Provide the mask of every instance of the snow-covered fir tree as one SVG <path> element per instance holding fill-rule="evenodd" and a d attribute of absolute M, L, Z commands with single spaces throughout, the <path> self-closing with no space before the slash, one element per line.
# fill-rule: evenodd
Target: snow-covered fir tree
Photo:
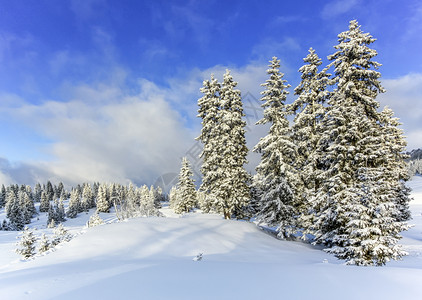
<path fill-rule="evenodd" d="M 50 205 L 50 201 L 48 199 L 47 195 L 45 191 L 42 191 L 41 193 L 40 202 L 39 211 L 42 212 L 48 212 Z"/>
<path fill-rule="evenodd" d="M 66 241 L 67 242 L 71 240 L 72 238 L 72 236 L 68 231 L 63 225 L 64 224 L 59 224 L 54 230 L 54 234 L 53 238 L 51 242 L 52 247 L 54 247 L 59 244 Z"/>
<path fill-rule="evenodd" d="M 58 222 L 60 223 L 65 221 L 66 219 L 66 217 L 64 205 L 64 194 L 62 191 L 62 194 L 57 202 L 57 199 L 55 202 L 55 206 L 57 221 Z"/>
<path fill-rule="evenodd" d="M 212 207 L 213 201 L 208 198 L 212 197 L 213 196 L 202 191 L 197 191 L 197 199 L 196 201 L 199 208 L 205 213 L 209 213 Z"/>
<path fill-rule="evenodd" d="M 398 245 L 399 233 L 407 228 L 407 224 L 395 221 L 395 197 L 387 196 L 391 190 L 391 182 L 385 182 L 383 176 L 384 150 L 382 146 L 384 137 L 382 133 L 380 114 L 377 110 L 380 104 L 375 99 L 378 94 L 384 91 L 378 79 L 382 76 L 377 70 L 380 64 L 372 60 L 378 53 L 368 46 L 376 40 L 371 35 L 362 32 L 356 20 L 350 22 L 349 30 L 339 34 L 339 44 L 335 46 L 336 52 L 329 57 L 334 67 L 336 87 L 328 102 L 328 108 L 323 121 L 324 129 L 320 142 L 320 159 L 325 165 L 319 177 L 321 182 L 313 208 L 316 214 L 315 222 L 312 227 L 316 243 L 323 243 L 329 247 L 328 251 L 350 264 L 365 265 L 381 265 L 390 259 L 400 258 L 403 254 Z"/>
<path fill-rule="evenodd" d="M 303 59 L 305 63 L 299 70 L 301 74 L 301 81 L 295 89 L 295 95 L 299 95 L 292 104 L 288 106 L 288 110 L 295 115 L 292 130 L 292 137 L 293 141 L 297 147 L 297 152 L 294 164 L 300 178 L 300 184 L 296 186 L 296 196 L 302 213 L 300 217 L 299 226 L 307 228 L 313 222 L 308 211 L 310 208 L 310 204 L 315 198 L 319 184 L 317 178 L 321 166 L 318 160 L 318 146 L 322 131 L 321 124 L 322 119 L 325 113 L 325 103 L 329 94 L 327 88 L 329 81 L 329 75 L 325 70 L 319 71 L 322 61 L 318 56 L 314 49 L 310 48 L 307 56 Z"/>
<path fill-rule="evenodd" d="M 97 204 L 96 202 L 98 212 L 103 212 L 107 213 L 110 212 L 111 205 L 110 204 L 108 197 L 107 187 L 105 184 L 101 184 L 99 187 L 97 199 Z"/>
<path fill-rule="evenodd" d="M 6 219 L 4 219 L 1 224 L 0 229 L 0 230 L 7 231 L 11 230 L 9 222 L 8 223 Z"/>
<path fill-rule="evenodd" d="M 38 251 L 39 253 L 43 253 L 49 250 L 51 246 L 51 244 L 45 233 L 43 233 L 40 240 L 38 248 Z"/>
<path fill-rule="evenodd" d="M 155 188 L 155 207 L 158 209 L 162 208 L 162 202 L 165 202 L 166 200 L 166 198 L 162 191 L 161 187 L 157 186 L 159 187 Z"/>
<path fill-rule="evenodd" d="M 249 175 L 244 166 L 247 162 L 248 149 L 246 145 L 245 132 L 246 123 L 243 119 L 244 114 L 240 91 L 236 89 L 237 84 L 234 80 L 228 69 L 223 77 L 223 81 L 220 91 L 220 111 L 219 113 L 216 132 L 217 143 L 212 146 L 216 154 L 216 163 L 215 176 L 213 189 L 211 193 L 216 199 L 215 208 L 218 212 L 222 213 L 227 220 L 233 216 L 237 218 L 244 218 L 247 213 L 246 209 L 248 205 L 250 196 L 248 183 L 249 179 Z"/>
<path fill-rule="evenodd" d="M 30 197 L 26 191 L 19 190 L 18 196 L 20 205 L 23 215 L 25 224 L 29 224 L 31 221 L 32 216 L 34 215 L 36 210 L 33 201 Z"/>
<path fill-rule="evenodd" d="M 169 192 L 169 207 L 173 209 L 178 201 L 178 192 L 177 187 L 176 185 L 172 187 Z"/>
<path fill-rule="evenodd" d="M 406 161 L 404 160 L 409 157 L 405 153 L 406 142 L 404 137 L 403 130 L 399 128 L 401 124 L 398 119 L 394 117 L 393 111 L 390 108 L 386 107 L 381 111 L 381 120 L 383 140 L 383 156 L 384 160 L 382 164 L 384 168 L 383 174 L 385 182 L 389 182 L 391 188 L 387 189 L 387 196 L 394 194 L 394 200 L 396 207 L 395 217 L 397 221 L 406 221 L 411 219 L 411 213 L 409 207 L 411 189 L 405 184 L 410 178 Z"/>
<path fill-rule="evenodd" d="M 65 190 L 64 185 L 61 181 L 55 189 L 56 198 L 60 197 Z"/>
<path fill-rule="evenodd" d="M 81 202 L 81 210 L 83 211 L 87 211 L 91 208 L 95 207 L 95 201 L 93 197 L 93 195 L 92 188 L 90 184 L 85 183 L 84 185 L 83 183 Z"/>
<path fill-rule="evenodd" d="M 262 86 L 266 87 L 262 94 L 261 102 L 263 101 L 262 107 L 264 108 L 263 117 L 257 124 L 270 124 L 270 128 L 268 134 L 260 140 L 253 150 L 261 154 L 261 160 L 256 169 L 259 179 L 262 181 L 253 185 L 262 189 L 256 194 L 260 195 L 259 206 L 258 219 L 262 222 L 266 223 L 270 226 L 277 226 L 278 235 L 282 238 L 287 238 L 295 231 L 296 219 L 298 215 L 297 206 L 295 199 L 295 189 L 298 185 L 298 176 L 295 170 L 294 165 L 296 154 L 296 147 L 292 141 L 285 103 L 288 92 L 287 90 L 290 86 L 283 78 L 284 74 L 280 72 L 280 61 L 275 57 L 271 60 L 267 72 L 270 78 Z"/>
<path fill-rule="evenodd" d="M 20 236 L 20 240 L 17 243 L 18 248 L 16 249 L 16 253 L 21 255 L 24 259 L 27 259 L 32 257 L 36 254 L 35 253 L 36 236 L 35 236 L 33 231 L 28 228 L 26 225 L 23 231 Z"/>
<path fill-rule="evenodd" d="M 179 181 L 177 185 L 177 191 L 179 199 L 174 206 L 174 211 L 179 214 L 191 211 L 193 209 L 196 207 L 196 191 L 194 182 L 193 175 L 189 162 L 185 156 L 182 160 L 182 165 L 179 176 Z"/>
<path fill-rule="evenodd" d="M 49 180 L 46 185 L 45 193 L 46 193 L 47 198 L 49 202 L 49 203 L 53 201 L 54 200 L 55 190 L 51 182 Z M 48 212 L 48 207 L 47 210 Z"/>
<path fill-rule="evenodd" d="M 92 227 L 100 225 L 105 223 L 104 222 L 99 215 L 97 210 L 89 219 L 87 223 L 87 227 Z"/>
<path fill-rule="evenodd" d="M 47 227 L 49 228 L 53 228 L 57 222 L 57 218 L 56 211 L 54 208 L 53 204 L 50 204 L 50 206 L 49 210 L 47 214 Z"/>
<path fill-rule="evenodd" d="M 7 191 L 6 200 L 6 217 L 9 218 L 9 227 L 13 230 L 20 230 L 24 229 L 25 225 L 25 220 L 24 209 L 22 209 L 20 201 L 13 188 L 11 188 Z"/>
<path fill-rule="evenodd" d="M 28 196 L 28 200 L 30 200 L 26 203 L 26 207 L 33 213 L 31 214 L 36 214 L 37 212 L 35 205 L 34 194 L 31 187 L 32 186 L 26 185 L 24 189 L 22 189 Z"/>
<path fill-rule="evenodd" d="M 0 208 L 4 207 L 6 202 L 6 189 L 3 183 L 2 186 L 0 190 Z"/>
<path fill-rule="evenodd" d="M 142 202 L 141 205 L 144 217 L 145 216 L 154 216 L 161 215 L 156 207 L 156 200 L 155 202 L 156 197 L 155 188 L 154 190 L 152 186 L 149 192 L 148 197 L 144 198 L 143 204 Z"/>
<path fill-rule="evenodd" d="M 219 112 L 221 108 L 220 99 L 220 93 L 221 85 L 213 75 L 211 75 L 211 80 L 206 80 L 203 82 L 203 86 L 200 90 L 204 95 L 198 101 L 198 115 L 202 120 L 202 127 L 200 135 L 196 139 L 203 143 L 203 150 L 200 155 L 203 161 L 201 166 L 202 180 L 200 190 L 209 195 L 213 193 L 218 187 L 218 170 L 221 163 L 221 155 L 215 150 L 219 142 L 219 129 L 220 117 Z M 210 202 L 206 205 L 208 209 L 203 211 L 208 211 L 215 208 L 215 203 Z M 207 199 L 211 199 L 211 197 L 207 197 Z"/>
<path fill-rule="evenodd" d="M 74 189 L 71 191 L 71 195 L 70 198 L 67 212 L 67 216 L 70 218 L 75 218 L 77 215 L 80 209 L 80 194 L 78 191 L 78 189 Z"/>
<path fill-rule="evenodd" d="M 41 197 L 42 189 L 40 183 L 36 183 L 34 190 L 34 202 L 38 203 L 39 202 L 41 201 Z"/>

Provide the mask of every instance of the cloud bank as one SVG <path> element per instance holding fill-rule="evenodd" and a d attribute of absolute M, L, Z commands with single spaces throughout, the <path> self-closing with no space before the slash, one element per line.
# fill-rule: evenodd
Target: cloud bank
<path fill-rule="evenodd" d="M 39 150 L 46 159 L 10 161 L 0 153 L 0 183 L 32 184 L 49 180 L 55 182 L 62 181 L 68 185 L 97 181 L 144 184 L 153 184 L 164 174 L 178 174 L 181 157 L 188 156 L 198 175 L 199 167 L 197 157 L 199 144 L 194 139 L 200 132 L 200 121 L 197 117 L 197 99 L 202 95 L 199 91 L 203 80 L 209 78 L 212 73 L 221 81 L 227 66 L 216 66 L 205 70 L 193 69 L 183 77 L 175 77 L 168 80 L 168 86 L 161 87 L 145 79 L 139 79 L 136 88 L 125 85 L 125 73 L 120 69 L 110 81 L 91 84 L 64 84 L 60 90 L 67 100 L 46 100 L 38 104 L 32 104 L 14 95 L 0 95 L 0 117 L 20 123 L 35 134 L 44 138 L 46 142 Z M 381 80 L 388 92 L 378 96 L 382 106 L 388 105 L 401 120 L 407 137 L 409 150 L 422 146 L 422 102 L 422 74 L 410 74 L 399 78 Z M 267 132 L 267 127 L 254 125 L 262 116 L 259 99 L 262 88 L 260 84 L 266 81 L 266 63 L 252 63 L 241 68 L 229 67 L 243 94 L 247 125 L 247 139 L 250 150 Z M 249 153 L 248 171 L 253 172 L 260 158 L 258 154 Z M 293 88 L 290 88 L 289 102 L 293 99 Z M 288 70 L 286 77 L 292 76 Z"/>
<path fill-rule="evenodd" d="M 422 73 L 413 73 L 394 79 L 383 79 L 382 84 L 386 89 L 386 93 L 380 95 L 379 100 L 383 106 L 388 105 L 394 112 L 396 117 L 400 118 L 408 144 L 407 149 L 410 150 L 418 148 L 422 148 Z"/>

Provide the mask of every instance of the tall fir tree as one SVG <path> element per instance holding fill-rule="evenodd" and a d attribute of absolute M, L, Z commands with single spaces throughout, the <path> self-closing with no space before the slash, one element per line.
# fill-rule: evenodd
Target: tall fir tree
<path fill-rule="evenodd" d="M 410 178 L 408 170 L 409 170 L 406 160 L 409 156 L 405 152 L 406 142 L 403 134 L 403 130 L 399 128 L 401 124 L 398 119 L 394 117 L 393 111 L 390 108 L 386 107 L 381 111 L 381 120 L 383 140 L 382 146 L 383 150 L 383 165 L 384 169 L 383 174 L 385 182 L 390 182 L 391 188 L 387 190 L 387 193 L 393 193 L 396 207 L 395 218 L 398 221 L 406 221 L 411 219 L 411 213 L 409 207 L 411 189 L 405 184 Z"/>
<path fill-rule="evenodd" d="M 175 213 L 184 213 L 190 211 L 196 207 L 196 191 L 194 182 L 193 175 L 189 162 L 185 156 L 182 160 L 182 165 L 179 176 L 179 181 L 177 187 L 177 191 L 179 199 L 174 208 Z"/>
<path fill-rule="evenodd" d="M 318 56 L 314 49 L 310 48 L 307 56 L 303 59 L 305 63 L 299 70 L 301 74 L 301 81 L 295 89 L 295 95 L 299 95 L 292 104 L 288 106 L 288 110 L 295 115 L 292 130 L 292 135 L 293 141 L 297 147 L 297 153 L 294 164 L 300 176 L 300 185 L 296 186 L 301 189 L 296 193 L 298 198 L 301 212 L 299 226 L 306 229 L 313 223 L 312 216 L 308 211 L 312 209 L 310 204 L 315 199 L 319 184 L 317 179 L 321 167 L 321 163 L 318 159 L 318 146 L 322 130 L 321 123 L 326 111 L 325 106 L 329 93 L 326 86 L 330 83 L 329 75 L 325 70 L 319 71 L 322 61 Z"/>
<path fill-rule="evenodd" d="M 221 161 L 217 170 L 218 184 L 216 188 L 215 194 L 217 201 L 217 209 L 224 214 L 225 218 L 229 219 L 233 216 L 237 218 L 245 218 L 247 213 L 246 209 L 249 203 L 250 195 L 250 189 L 248 185 L 249 175 L 244 167 L 247 162 L 248 149 L 246 145 L 245 132 L 246 122 L 242 119 L 245 115 L 243 111 L 243 107 L 240 90 L 236 89 L 237 84 L 234 80 L 228 69 L 224 75 L 220 93 L 221 109 L 218 127 L 218 142 L 215 149 L 216 153 L 220 156 Z"/>
<path fill-rule="evenodd" d="M 209 195 L 213 193 L 218 187 L 218 170 L 221 163 L 221 156 L 215 150 L 219 141 L 219 135 L 218 128 L 220 113 L 220 93 L 221 85 L 213 75 L 211 75 L 211 80 L 206 80 L 203 82 L 203 86 L 200 90 L 204 95 L 198 101 L 198 115 L 202 120 L 202 127 L 200 136 L 196 139 L 203 143 L 203 150 L 200 155 L 203 161 L 201 166 L 202 180 L 200 190 Z M 212 200 L 203 205 L 206 206 L 208 211 L 215 208 L 215 204 Z M 213 199 L 211 196 L 206 199 Z"/>
<path fill-rule="evenodd" d="M 240 91 L 235 89 L 237 85 L 228 69 L 225 74 L 221 86 L 212 76 L 211 81 L 204 81 L 204 86 L 201 90 L 205 95 L 197 101 L 200 107 L 198 116 L 203 119 L 201 135 L 197 138 L 205 145 L 201 156 L 204 161 L 201 170 L 203 174 L 203 182 L 201 186 L 201 190 L 212 196 L 207 199 L 213 199 L 209 206 L 229 219 L 233 216 L 237 218 L 243 218 L 247 214 L 246 208 L 250 199 L 248 181 L 249 175 L 244 168 L 248 151 L 245 138 L 245 131 L 246 123 L 243 119 L 244 114 Z"/>
<path fill-rule="evenodd" d="M 83 185 L 82 191 L 81 206 L 83 211 L 87 211 L 91 208 L 95 207 L 95 202 L 91 185 L 87 183 L 86 183 L 84 184 Z"/>
<path fill-rule="evenodd" d="M 96 207 L 97 205 L 97 211 L 106 213 L 110 212 L 110 208 L 111 208 L 110 202 L 108 198 L 107 187 L 105 184 L 101 184 L 99 187 L 98 193 Z"/>
<path fill-rule="evenodd" d="M 67 216 L 70 218 L 75 218 L 80 210 L 80 195 L 77 189 L 73 189 L 71 192 L 71 194 L 70 198 L 67 212 Z"/>
<path fill-rule="evenodd" d="M 44 191 L 41 192 L 40 202 L 39 211 L 42 212 L 48 212 L 50 205 L 50 201 L 48 200 L 47 193 Z"/>
<path fill-rule="evenodd" d="M 263 101 L 262 107 L 264 108 L 263 117 L 257 124 L 270 124 L 269 133 L 260 140 L 253 150 L 261 154 L 261 160 L 259 164 L 256 168 L 257 174 L 254 178 L 260 181 L 254 183 L 255 188 L 260 190 L 255 195 L 259 195 L 258 220 L 272 226 L 276 226 L 279 237 L 288 239 L 295 230 L 296 224 L 296 219 L 298 215 L 295 195 L 295 191 L 298 187 L 298 182 L 297 173 L 294 168 L 294 163 L 296 155 L 296 147 L 293 143 L 291 137 L 291 132 L 287 118 L 288 112 L 285 104 L 288 93 L 287 88 L 291 87 L 283 78 L 284 74 L 280 72 L 280 60 L 273 56 L 267 71 L 269 78 L 262 86 L 266 88 L 262 93 L 261 101 Z"/>
<path fill-rule="evenodd" d="M 47 198 L 49 202 L 49 203 L 54 200 L 54 195 L 55 193 L 54 188 L 51 182 L 49 181 L 48 181 L 46 186 L 46 190 L 45 190 Z M 48 212 L 48 209 L 47 210 Z"/>
<path fill-rule="evenodd" d="M 34 190 L 34 202 L 38 202 L 37 203 L 41 201 L 41 195 L 42 189 L 40 183 L 36 183 Z"/>
<path fill-rule="evenodd" d="M 349 23 L 349 30 L 339 34 L 339 44 L 335 46 L 336 52 L 329 57 L 334 67 L 336 86 L 328 102 L 328 110 L 323 120 L 324 130 L 320 142 L 320 159 L 325 165 L 319 177 L 321 181 L 314 207 L 316 218 L 313 227 L 316 243 L 322 243 L 328 246 L 327 252 L 332 253 L 351 264 L 364 265 L 382 265 L 391 258 L 396 259 L 402 256 L 403 252 L 398 245 L 399 233 L 407 228 L 406 224 L 394 220 L 395 211 L 394 198 L 386 196 L 391 185 L 383 180 L 384 150 L 382 146 L 383 138 L 380 114 L 377 110 L 379 105 L 375 98 L 380 93 L 384 91 L 378 79 L 382 76 L 377 70 L 380 64 L 372 60 L 378 53 L 369 47 L 375 40 L 371 35 L 362 32 L 356 20 L 354 20 Z"/>
<path fill-rule="evenodd" d="M 19 191 L 18 195 L 20 203 L 20 207 L 22 208 L 23 216 L 24 216 L 25 224 L 29 224 L 31 221 L 32 216 L 35 214 L 36 210 L 33 200 L 30 198 L 29 194 L 25 191 Z"/>
<path fill-rule="evenodd" d="M 11 188 L 7 191 L 6 202 L 6 215 L 10 222 L 9 224 L 9 228 L 20 231 L 20 230 L 24 229 L 25 225 L 25 219 L 24 210 L 21 205 L 20 201 L 16 193 L 16 189 Z"/>

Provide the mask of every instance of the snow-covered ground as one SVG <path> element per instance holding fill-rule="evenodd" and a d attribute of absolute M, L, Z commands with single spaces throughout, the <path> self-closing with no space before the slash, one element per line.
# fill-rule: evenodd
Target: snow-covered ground
<path fill-rule="evenodd" d="M 414 189 L 411 207 L 414 227 L 403 234 L 402 243 L 410 254 L 401 261 L 388 263 L 386 267 L 365 267 L 345 266 L 343 262 L 313 246 L 298 242 L 280 241 L 265 233 L 250 222 L 224 220 L 219 216 L 194 213 L 179 217 L 167 209 L 162 210 L 167 218 L 139 218 L 115 224 L 113 214 L 100 214 L 110 223 L 92 228 L 83 228 L 89 216 L 82 213 L 77 219 L 65 221 L 64 226 L 77 236 L 69 242 L 61 244 L 55 250 L 28 261 L 21 260 L 14 252 L 17 232 L 0 232 L 0 299 L 190 299 L 421 299 L 422 259 L 422 177 L 416 177 L 408 184 Z M 43 215 L 39 220 L 30 225 L 38 228 L 36 234 L 46 233 L 51 235 L 51 230 L 44 228 L 45 220 Z M 198 261 L 193 260 L 199 253 L 203 253 L 203 259 Z M 0 214 L 1 221 L 5 214 Z"/>

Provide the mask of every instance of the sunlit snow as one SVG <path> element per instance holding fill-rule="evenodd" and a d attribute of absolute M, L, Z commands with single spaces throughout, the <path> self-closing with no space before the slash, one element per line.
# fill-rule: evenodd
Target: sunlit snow
<path fill-rule="evenodd" d="M 343 262 L 313 246 L 299 242 L 279 241 L 249 222 L 225 220 L 220 216 L 191 213 L 180 217 L 167 208 L 162 209 L 166 218 L 139 218 L 117 223 L 113 214 L 99 214 L 108 224 L 87 228 L 83 227 L 93 211 L 88 214 L 82 213 L 75 219 L 68 220 L 64 224 L 75 236 L 70 242 L 61 244 L 55 249 L 27 261 L 22 259 L 14 252 L 17 232 L 0 231 L 0 299 L 203 299 L 421 299 L 420 284 L 422 276 L 422 177 L 414 177 L 409 184 L 413 189 L 411 207 L 414 227 L 403 233 L 402 243 L 409 254 L 401 261 L 390 262 L 384 267 L 367 267 L 345 266 Z M 44 213 L 29 226 L 38 228 L 35 233 L 39 238 L 44 232 L 51 237 L 53 230 L 45 228 L 46 218 Z M 4 208 L 0 212 L 0 220 L 4 219 Z M 202 252 L 202 259 L 195 259 Z"/>

